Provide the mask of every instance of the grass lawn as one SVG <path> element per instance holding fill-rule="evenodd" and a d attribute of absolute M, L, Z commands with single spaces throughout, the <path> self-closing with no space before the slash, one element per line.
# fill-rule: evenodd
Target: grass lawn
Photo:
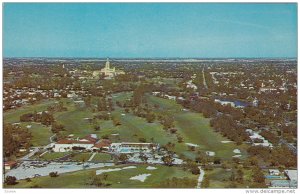
<path fill-rule="evenodd" d="M 67 135 L 72 134 L 80 136 L 82 136 L 90 134 L 94 132 L 93 125 L 89 123 L 89 122 L 86 118 L 93 118 L 93 114 L 90 110 L 86 109 L 78 109 L 73 106 L 68 106 L 68 111 L 55 114 L 55 119 L 61 124 L 65 126 L 66 131 L 63 132 Z"/>
<path fill-rule="evenodd" d="M 92 153 L 77 153 L 72 157 L 70 158 L 73 160 L 75 160 L 81 162 L 86 161 L 84 162 L 88 161 L 88 160 L 92 155 Z"/>
<path fill-rule="evenodd" d="M 15 110 L 10 110 L 3 113 L 3 118 L 4 122 L 12 123 L 16 122 L 20 122 L 20 116 L 26 113 L 32 113 L 35 111 L 42 111 L 46 110 L 48 106 L 55 103 L 57 101 L 52 99 L 50 100 L 46 100 L 42 101 L 37 104 L 24 106 L 19 108 Z"/>
<path fill-rule="evenodd" d="M 50 142 L 49 137 L 53 135 L 54 134 L 50 131 L 50 127 L 47 127 L 39 123 L 29 122 L 22 122 L 22 126 L 27 127 L 25 126 L 31 125 L 31 128 L 29 128 L 30 133 L 31 131 L 32 137 L 30 143 L 34 146 L 39 146 L 48 145 Z"/>
<path fill-rule="evenodd" d="M 211 151 L 215 152 L 217 157 L 220 157 L 226 159 L 231 159 L 234 154 L 233 151 L 234 149 L 239 148 L 242 152 L 245 158 L 246 153 L 245 149 L 246 145 L 237 146 L 235 143 L 221 143 L 221 141 L 229 140 L 223 137 L 218 133 L 214 132 L 212 128 L 209 125 L 209 119 L 204 118 L 202 114 L 189 111 L 182 111 L 182 107 L 174 101 L 160 98 L 153 96 L 148 95 L 148 101 L 153 104 L 157 104 L 161 107 L 155 111 L 163 113 L 164 111 L 171 112 L 174 117 L 175 123 L 175 127 L 178 129 L 178 133 L 180 133 L 184 140 L 184 143 L 191 143 L 199 145 L 199 149 L 203 151 Z M 195 154 L 188 153 L 186 152 L 187 146 L 183 149 L 181 144 L 176 144 L 177 150 L 181 150 L 186 156 L 190 158 L 195 156 Z"/>
<path fill-rule="evenodd" d="M 50 153 L 48 152 L 41 156 L 42 159 L 47 160 L 52 160 L 60 158 L 69 154 L 71 153 L 67 152 L 54 152 Z"/>
<path fill-rule="evenodd" d="M 209 188 L 223 188 L 230 187 L 230 185 L 234 182 L 230 181 L 230 177 L 232 173 L 232 171 L 230 170 L 226 170 L 222 168 L 214 168 L 213 170 L 205 171 L 206 175 L 208 175 L 209 176 L 210 184 Z M 238 188 L 246 188 L 248 185 L 249 187 L 252 180 L 252 175 L 251 170 L 249 170 L 243 169 L 244 176 L 243 177 L 244 181 L 241 183 L 237 183 L 235 180 L 234 185 Z"/>
<path fill-rule="evenodd" d="M 96 153 L 96 154 L 91 161 L 94 162 L 107 162 L 111 161 L 111 155 L 106 153 Z"/>
<path fill-rule="evenodd" d="M 121 120 L 122 125 L 118 126 L 118 131 L 121 141 L 139 142 L 139 138 L 145 138 L 147 142 L 150 142 L 152 137 L 154 138 L 154 142 L 160 143 L 161 144 L 165 144 L 169 141 L 171 141 L 172 137 L 170 134 L 168 134 L 163 130 L 161 125 L 157 123 L 148 123 L 145 119 L 135 116 L 130 113 L 126 113 L 125 117 L 121 115 L 120 114 L 115 112 L 114 115 L 116 115 L 120 117 L 120 122 Z"/>
<path fill-rule="evenodd" d="M 169 178 L 176 177 L 180 178 L 187 177 L 195 180 L 195 187 L 197 181 L 198 175 L 193 175 L 189 172 L 185 171 L 178 167 L 154 166 L 158 168 L 154 170 L 147 170 L 147 165 L 139 165 L 134 169 L 128 169 L 120 171 L 110 172 L 105 173 L 108 175 L 107 182 L 113 184 L 108 187 L 115 188 L 153 188 L 163 181 Z M 11 187 L 16 188 L 27 188 L 36 185 L 43 188 L 96 188 L 93 186 L 88 184 L 90 176 L 95 176 L 96 169 L 91 169 L 87 170 L 83 170 L 69 173 L 60 174 L 57 178 L 52 178 L 48 176 L 42 177 L 33 178 L 30 183 L 25 180 L 22 180 L 17 184 L 13 186 L 9 186 L 5 185 L 5 188 Z M 152 174 L 143 182 L 135 180 L 130 180 L 131 177 L 139 175 L 140 174 Z M 118 168 L 125 167 L 121 165 L 120 166 L 108 167 L 104 168 Z"/>

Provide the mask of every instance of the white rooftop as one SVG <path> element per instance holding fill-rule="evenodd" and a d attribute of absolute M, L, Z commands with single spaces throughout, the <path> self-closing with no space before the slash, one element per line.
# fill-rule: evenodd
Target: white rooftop
<path fill-rule="evenodd" d="M 284 172 L 286 173 L 290 180 L 294 180 L 297 181 L 297 170 L 285 170 Z"/>

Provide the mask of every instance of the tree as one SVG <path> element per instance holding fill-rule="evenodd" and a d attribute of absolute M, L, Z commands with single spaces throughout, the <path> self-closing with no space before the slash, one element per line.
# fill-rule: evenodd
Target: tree
<path fill-rule="evenodd" d="M 144 138 L 139 138 L 139 141 L 143 143 L 147 142 L 146 141 L 146 139 Z"/>
<path fill-rule="evenodd" d="M 230 178 L 231 181 L 235 181 L 236 177 L 235 173 L 232 169 L 232 172 Z"/>
<path fill-rule="evenodd" d="M 128 159 L 129 159 L 127 154 L 122 154 L 124 153 L 120 154 L 118 158 L 120 162 L 121 161 L 124 165 L 126 163 Z"/>
<path fill-rule="evenodd" d="M 5 179 L 5 183 L 8 185 L 14 185 L 18 183 L 16 180 L 17 180 L 15 176 L 7 176 Z"/>
<path fill-rule="evenodd" d="M 147 113 L 146 115 L 146 119 L 148 123 L 152 123 L 155 119 L 155 114 L 153 113 Z"/>
<path fill-rule="evenodd" d="M 166 129 L 172 128 L 174 125 L 174 121 L 173 117 L 172 117 L 168 115 L 164 117 L 163 116 L 161 123 L 162 121 L 163 128 Z"/>
<path fill-rule="evenodd" d="M 199 170 L 198 166 L 192 166 L 191 169 L 192 174 L 196 175 L 200 174 L 200 168 Z"/>
<path fill-rule="evenodd" d="M 163 161 L 165 165 L 170 166 L 172 166 L 174 161 L 173 157 L 170 155 L 166 155 L 162 157 L 162 161 Z"/>
<path fill-rule="evenodd" d="M 113 123 L 116 127 L 117 126 L 121 125 L 121 123 L 119 119 L 117 118 L 113 118 L 112 121 L 113 119 Z"/>
<path fill-rule="evenodd" d="M 105 185 L 102 180 L 102 177 L 100 176 L 92 176 L 90 181 L 90 185 L 93 185 L 97 187 L 101 187 Z"/>
<path fill-rule="evenodd" d="M 58 177 L 58 172 L 50 172 L 49 175 L 51 177 Z"/>
<path fill-rule="evenodd" d="M 100 126 L 96 125 L 98 126 L 94 126 L 95 131 L 99 131 L 100 130 Z"/>
<path fill-rule="evenodd" d="M 237 182 L 242 183 L 243 182 L 243 178 L 244 174 L 242 170 L 243 169 L 238 169 L 237 171 L 236 180 Z"/>
<path fill-rule="evenodd" d="M 182 143 L 183 142 L 183 138 L 182 137 L 178 135 L 177 138 L 178 143 Z"/>
<path fill-rule="evenodd" d="M 173 135 L 174 134 L 177 132 L 177 129 L 175 128 L 171 128 L 170 131 Z"/>
<path fill-rule="evenodd" d="M 216 164 L 221 164 L 221 159 L 217 157 L 215 157 L 213 163 Z"/>
<path fill-rule="evenodd" d="M 254 167 L 252 178 L 253 176 L 253 181 L 257 183 L 264 183 L 265 180 L 264 175 L 260 168 L 256 167 L 255 169 Z"/>
<path fill-rule="evenodd" d="M 83 99 L 85 103 L 86 108 L 87 107 L 91 107 L 91 96 L 88 96 L 84 98 Z"/>

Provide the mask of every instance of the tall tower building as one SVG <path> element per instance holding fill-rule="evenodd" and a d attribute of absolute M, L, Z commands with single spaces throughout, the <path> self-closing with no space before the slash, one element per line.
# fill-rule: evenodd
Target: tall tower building
<path fill-rule="evenodd" d="M 110 64 L 109 59 L 108 57 L 105 65 L 105 69 L 110 69 Z"/>

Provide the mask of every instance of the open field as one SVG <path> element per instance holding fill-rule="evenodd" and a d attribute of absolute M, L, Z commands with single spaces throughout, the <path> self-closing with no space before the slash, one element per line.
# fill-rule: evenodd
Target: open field
<path fill-rule="evenodd" d="M 175 177 L 180 178 L 187 177 L 195 180 L 195 187 L 196 185 L 197 175 L 193 175 L 189 172 L 183 170 L 177 167 L 155 166 L 158 169 L 152 170 L 148 170 L 146 169 L 148 165 L 140 165 L 136 168 L 123 170 L 124 171 L 107 172 L 108 177 L 106 182 L 112 184 L 108 187 L 115 188 L 155 188 L 160 183 L 165 180 L 169 178 Z M 13 188 L 28 188 L 34 186 L 45 188 L 80 188 L 85 187 L 95 188 L 95 186 L 88 184 L 90 177 L 95 176 L 96 169 L 92 169 L 88 170 L 83 170 L 70 173 L 61 174 L 58 177 L 52 178 L 48 176 L 43 177 L 33 178 L 30 183 L 25 180 L 21 180 L 18 184 L 13 186 Z M 130 180 L 130 178 L 140 174 L 152 174 L 143 182 L 136 180 Z M 119 165 L 119 166 L 100 168 L 102 169 L 119 168 L 124 167 L 124 165 Z M 9 187 L 6 184 L 5 187 Z"/>
<path fill-rule="evenodd" d="M 107 162 L 111 161 L 111 155 L 106 153 L 96 153 L 96 154 L 91 161 L 92 162 Z"/>
<path fill-rule="evenodd" d="M 162 125 L 156 121 L 153 123 L 149 123 L 143 118 L 138 117 L 130 113 L 125 113 L 123 108 L 116 107 L 112 115 L 119 118 L 121 122 L 121 126 L 114 126 L 111 120 L 107 121 L 97 119 L 94 123 L 90 122 L 87 118 L 93 118 L 94 113 L 89 108 L 78 108 L 68 99 L 64 99 L 63 101 L 68 110 L 63 112 L 56 112 L 54 116 L 57 122 L 64 125 L 66 130 L 61 133 L 66 135 L 73 134 L 80 137 L 93 133 L 97 134 L 100 137 L 104 135 L 119 134 L 117 137 L 109 136 L 113 141 L 119 141 L 138 142 L 140 138 L 145 138 L 147 142 L 153 141 L 162 145 L 166 145 L 169 141 L 176 144 L 174 150 L 179 154 L 183 154 L 189 158 L 194 159 L 197 154 L 196 150 L 207 151 L 212 151 L 216 153 L 216 156 L 225 159 L 231 159 L 234 154 L 233 150 L 237 148 L 242 151 L 242 159 L 246 156 L 245 149 L 246 145 L 237 146 L 233 143 L 221 143 L 221 141 L 229 140 L 216 133 L 209 125 L 209 119 L 204 118 L 201 114 L 182 110 L 182 106 L 171 100 L 159 98 L 151 95 L 146 95 L 148 103 L 159 105 L 159 109 L 153 110 L 157 113 L 164 114 L 169 113 L 174 115 L 175 126 L 178 130 L 177 132 L 184 138 L 184 143 L 177 143 L 176 135 L 172 134 L 163 130 Z M 52 134 L 47 127 L 40 124 L 30 122 L 22 123 L 23 126 L 32 125 L 31 129 L 33 136 L 32 143 L 34 146 L 45 145 L 49 143 L 49 138 Z M 18 122 L 21 114 L 32 112 L 35 110 L 46 110 L 46 107 L 55 101 L 49 101 L 15 110 L 14 113 L 10 111 L 4 114 L 4 118 L 11 122 Z M 118 100 L 123 101 L 129 98 L 133 94 L 130 92 L 113 94 L 113 98 L 114 102 Z M 198 146 L 194 152 L 189 151 L 188 147 L 185 143 L 197 144 Z M 94 126 L 99 125 L 101 129 L 95 132 Z"/>
<path fill-rule="evenodd" d="M 49 137 L 53 135 L 53 134 L 50 127 L 47 127 L 39 123 L 31 122 L 22 122 L 22 126 L 27 127 L 29 124 L 31 127 L 27 129 L 31 132 L 32 137 L 30 141 L 30 143 L 34 146 L 41 146 L 46 145 L 50 143 L 50 141 Z"/>
<path fill-rule="evenodd" d="M 206 171 L 205 172 L 208 177 L 209 177 L 210 183 L 210 188 L 232 188 L 234 184 L 236 188 L 245 188 L 251 184 L 252 180 L 252 175 L 251 170 L 249 170 L 243 169 L 244 176 L 243 177 L 243 182 L 239 183 L 235 181 L 234 182 L 230 181 L 230 178 L 232 174 L 232 171 L 221 168 L 214 168 L 214 169 Z"/>
<path fill-rule="evenodd" d="M 245 155 L 246 153 L 245 149 L 246 145 L 237 146 L 233 142 L 224 144 L 220 141 L 225 141 L 229 140 L 225 138 L 219 134 L 213 131 L 213 130 L 209 125 L 209 119 L 204 118 L 202 114 L 188 111 L 182 111 L 182 107 L 174 101 L 160 98 L 153 96 L 148 95 L 148 100 L 150 103 L 157 104 L 161 107 L 155 111 L 162 113 L 166 111 L 171 113 L 174 115 L 175 125 L 179 132 L 182 136 L 185 143 L 190 143 L 198 145 L 200 150 L 205 151 L 211 151 L 215 152 L 217 157 L 225 158 L 226 159 L 230 159 L 234 155 L 233 150 L 237 148 L 242 151 L 242 155 Z M 189 158 L 195 154 L 186 153 Z M 182 149 L 181 148 L 180 144 L 177 144 L 178 149 Z"/>
<path fill-rule="evenodd" d="M 50 153 L 48 152 L 41 156 L 41 159 L 48 160 L 54 160 L 60 158 L 69 154 L 71 153 L 67 152 L 56 152 Z"/>
<path fill-rule="evenodd" d="M 84 162 L 88 161 L 88 160 L 91 156 L 93 154 L 89 153 L 77 153 L 72 157 L 71 158 L 72 160 L 81 161 L 79 162 Z"/>
<path fill-rule="evenodd" d="M 16 122 L 20 122 L 20 116 L 26 113 L 31 113 L 35 111 L 45 111 L 49 105 L 55 104 L 56 100 L 45 100 L 43 101 L 42 101 L 37 104 L 32 105 L 28 105 L 18 108 L 15 110 L 10 110 L 3 113 L 3 116 L 4 122 L 12 123 Z"/>

